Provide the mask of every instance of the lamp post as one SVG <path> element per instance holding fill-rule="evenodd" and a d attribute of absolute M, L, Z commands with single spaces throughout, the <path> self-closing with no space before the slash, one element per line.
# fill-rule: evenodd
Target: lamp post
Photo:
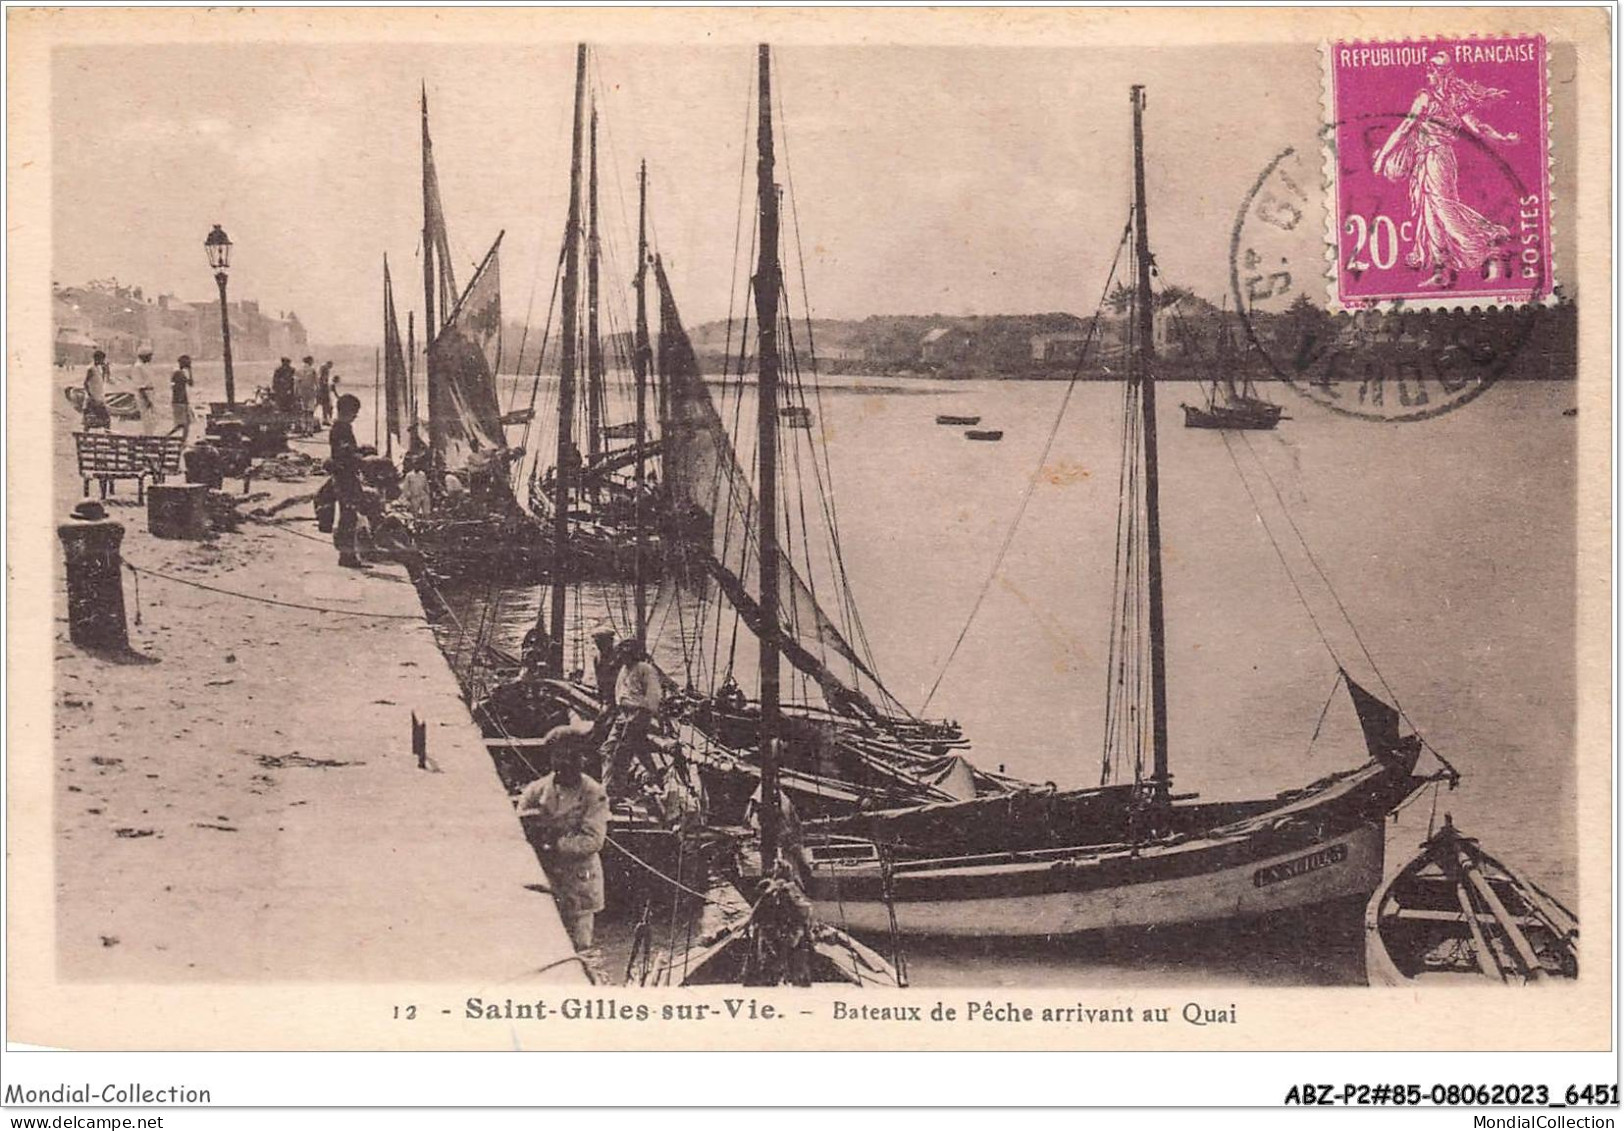
<path fill-rule="evenodd" d="M 216 224 L 206 238 L 204 244 L 209 263 L 214 272 L 220 295 L 220 302 L 226 399 L 228 405 L 235 405 L 233 368 L 227 296 L 227 284 L 232 243 L 220 225 Z"/>

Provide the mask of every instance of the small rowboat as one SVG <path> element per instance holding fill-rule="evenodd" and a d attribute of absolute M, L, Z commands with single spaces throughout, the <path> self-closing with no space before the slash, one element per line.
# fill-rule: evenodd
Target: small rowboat
<path fill-rule="evenodd" d="M 980 415 L 970 416 L 940 414 L 934 419 L 938 425 L 961 426 L 973 426 L 979 424 L 981 420 Z"/>
<path fill-rule="evenodd" d="M 1422 845 L 1419 854 L 1375 893 L 1367 907 L 1365 922 L 1367 979 L 1370 984 L 1392 986 L 1486 979 L 1498 983 L 1523 984 L 1557 978 L 1577 978 L 1577 917 L 1552 896 L 1482 850 L 1477 841 L 1460 834 L 1447 816 L 1443 828 Z"/>
<path fill-rule="evenodd" d="M 978 430 L 972 429 L 965 432 L 966 438 L 973 441 L 994 442 L 1000 441 L 1004 434 L 1002 430 Z"/>
<path fill-rule="evenodd" d="M 812 415 L 809 407 L 800 405 L 791 405 L 780 409 L 780 416 L 787 427 L 803 429 L 810 429 L 812 421 Z"/>

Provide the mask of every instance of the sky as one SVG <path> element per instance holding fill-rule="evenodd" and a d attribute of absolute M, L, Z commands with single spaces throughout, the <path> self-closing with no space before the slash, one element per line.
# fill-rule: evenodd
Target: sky
<path fill-rule="evenodd" d="M 215 292 L 201 244 L 213 223 L 223 224 L 235 243 L 231 295 L 299 314 L 317 343 L 374 343 L 381 335 L 381 260 L 388 253 L 401 309 L 421 305 L 419 83 L 426 83 L 443 200 L 461 283 L 501 230 L 504 315 L 543 322 L 567 206 L 574 46 L 560 45 L 120 46 L 60 49 L 53 62 L 53 277 L 64 285 L 104 276 L 201 301 Z M 1151 235 L 1163 277 L 1217 300 L 1226 292 L 1230 231 L 1255 177 L 1283 147 L 1312 145 L 1319 122 L 1319 59 L 1313 47 L 1219 47 L 1191 50 L 875 47 L 785 47 L 773 56 L 785 222 L 800 238 L 812 314 L 836 319 L 885 314 L 1092 313 L 1127 214 L 1131 187 L 1130 84 L 1144 83 Z M 651 229 L 689 324 L 728 315 L 743 170 L 754 192 L 754 136 L 745 134 L 756 64 L 753 47 L 619 47 L 592 52 L 591 83 L 598 107 L 606 285 L 622 307 L 634 264 L 637 160 L 649 161 Z M 787 264 L 800 309 L 799 267 Z"/>

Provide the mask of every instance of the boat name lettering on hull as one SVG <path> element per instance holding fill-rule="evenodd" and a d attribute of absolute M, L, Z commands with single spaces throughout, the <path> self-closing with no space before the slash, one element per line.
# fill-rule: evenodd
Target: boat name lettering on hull
<path fill-rule="evenodd" d="M 1335 866 L 1345 862 L 1348 856 L 1348 846 L 1339 843 L 1287 861 L 1258 869 L 1253 875 L 1254 886 L 1260 888 L 1291 879 L 1325 868 Z"/>

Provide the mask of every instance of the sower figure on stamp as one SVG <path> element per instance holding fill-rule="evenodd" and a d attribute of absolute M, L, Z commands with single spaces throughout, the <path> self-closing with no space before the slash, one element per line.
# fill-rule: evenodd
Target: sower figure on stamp
<path fill-rule="evenodd" d="M 588 724 L 574 722 L 551 729 L 542 741 L 541 748 L 551 761 L 551 772 L 524 788 L 517 803 L 519 816 L 538 823 L 541 836 L 536 843 L 557 906 L 573 946 L 579 952 L 592 948 L 595 914 L 604 908 L 605 896 L 600 854 L 607 836 L 609 801 L 602 785 L 582 771 L 582 758 L 591 741 L 591 728 Z"/>
<path fill-rule="evenodd" d="M 1501 133 L 1479 119 L 1474 111 L 1480 104 L 1503 98 L 1507 92 L 1459 78 L 1447 54 L 1439 52 L 1429 59 L 1426 88 L 1417 93 L 1407 118 L 1390 135 L 1373 160 L 1375 173 L 1393 182 L 1408 180 L 1411 217 L 1414 224 L 1414 246 L 1405 260 L 1410 267 L 1431 272 L 1422 285 L 1449 287 L 1460 272 L 1482 272 L 1486 278 L 1506 274 L 1502 251 L 1510 236 L 1509 229 L 1488 219 L 1461 201 L 1454 137 L 1465 131 L 1488 142 L 1512 145 L 1519 140 L 1517 133 Z"/>

